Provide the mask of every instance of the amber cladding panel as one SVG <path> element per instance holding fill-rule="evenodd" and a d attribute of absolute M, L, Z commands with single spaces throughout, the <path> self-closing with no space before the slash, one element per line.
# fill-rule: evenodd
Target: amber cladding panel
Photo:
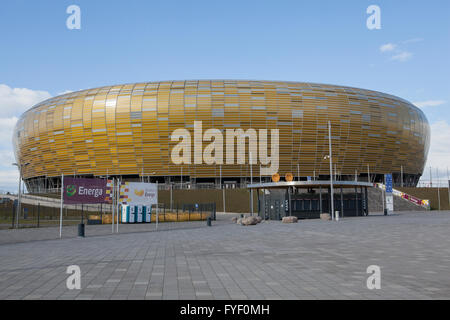
<path fill-rule="evenodd" d="M 203 132 L 211 127 L 224 131 L 229 128 L 279 129 L 280 175 L 290 172 L 296 174 L 298 164 L 303 177 L 329 173 L 328 162 L 323 159 L 328 153 L 328 120 L 332 126 L 333 159 L 338 173 L 350 175 L 370 169 L 371 173 L 399 172 L 402 165 L 404 173 L 418 175 L 422 173 L 429 147 L 429 125 L 422 111 L 407 101 L 394 96 L 373 91 L 348 87 L 298 82 L 222 80 L 191 80 L 141 83 L 103 87 L 66 94 L 45 101 L 33 107 L 21 116 L 16 126 L 13 139 L 17 159 L 23 166 L 24 179 L 35 177 L 54 177 L 63 174 L 92 175 L 147 175 L 151 173 L 158 176 L 180 175 L 181 167 L 171 162 L 170 153 L 176 143 L 170 140 L 171 133 L 178 128 L 185 128 L 190 131 L 194 143 L 194 121 L 202 121 Z M 183 164 L 183 175 L 194 177 L 215 177 L 219 175 L 219 165 Z M 222 165 L 223 177 L 245 177 L 251 175 L 247 160 L 245 165 Z M 253 175 L 259 176 L 259 164 L 253 167 Z"/>

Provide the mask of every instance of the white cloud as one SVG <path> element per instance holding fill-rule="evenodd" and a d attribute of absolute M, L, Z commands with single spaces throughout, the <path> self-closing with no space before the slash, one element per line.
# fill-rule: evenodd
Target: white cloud
<path fill-rule="evenodd" d="M 392 51 L 397 47 L 396 45 L 391 43 L 386 43 L 388 44 L 385 44 L 381 46 L 380 47 L 380 51 L 383 52 L 387 52 Z"/>
<path fill-rule="evenodd" d="M 0 84 L 0 191 L 8 191 L 17 192 L 18 176 L 17 168 L 12 166 L 12 163 L 15 162 L 12 144 L 12 136 L 14 127 L 20 115 L 34 105 L 51 97 L 50 93 L 46 91 L 33 90 L 25 88 L 12 88 L 5 84 Z"/>
<path fill-rule="evenodd" d="M 18 119 L 17 117 L 13 117 L 9 118 L 0 118 L 0 151 L 2 154 L 8 150 L 12 150 L 12 135 L 14 127 Z"/>
<path fill-rule="evenodd" d="M 0 169 L 0 177 L 1 175 L 0 184 L 0 193 L 3 193 L 8 191 L 12 193 L 17 193 L 19 176 L 18 170 L 11 166 L 13 168 L 11 169 Z"/>
<path fill-rule="evenodd" d="M 395 61 L 404 62 L 408 61 L 412 56 L 413 54 L 409 52 L 405 51 L 403 51 L 391 57 L 391 60 Z"/>
<path fill-rule="evenodd" d="M 450 168 L 450 125 L 447 121 L 441 120 L 430 125 L 431 137 L 430 148 L 426 165 L 421 181 L 428 182 L 430 178 L 430 165 L 432 169 L 433 184 L 436 183 L 436 178 L 439 174 L 439 179 L 443 186 L 447 177 L 447 168 Z"/>
<path fill-rule="evenodd" d="M 432 107 L 439 106 L 446 103 L 446 101 L 444 100 L 428 100 L 426 101 L 414 102 L 413 104 L 419 108 Z"/>
<path fill-rule="evenodd" d="M 25 88 L 12 88 L 4 84 L 0 84 L 0 118 L 8 118 L 14 116 L 18 116 L 25 111 L 37 103 L 47 99 L 51 97 L 50 93 L 46 91 L 33 90 Z"/>
<path fill-rule="evenodd" d="M 407 51 L 402 48 L 402 45 L 406 45 L 406 44 L 419 42 L 425 40 L 422 38 L 413 38 L 400 42 L 400 46 L 399 44 L 392 43 L 388 43 L 381 45 L 379 49 L 381 53 L 389 53 L 393 54 L 390 58 L 391 61 L 405 62 L 411 59 L 413 55 L 414 54 L 408 51 Z"/>

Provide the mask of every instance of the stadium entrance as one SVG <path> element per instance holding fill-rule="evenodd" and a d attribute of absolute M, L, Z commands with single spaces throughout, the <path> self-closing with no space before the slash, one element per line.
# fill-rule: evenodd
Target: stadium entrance
<path fill-rule="evenodd" d="M 320 214 L 325 213 L 331 214 L 331 194 L 330 181 L 293 181 L 289 182 L 278 182 L 254 184 L 248 185 L 248 189 L 254 189 L 259 190 L 258 195 L 258 215 L 265 219 L 272 220 L 280 220 L 286 216 L 295 216 L 301 219 L 311 219 L 320 218 Z M 372 187 L 372 183 L 364 182 L 342 181 L 337 181 L 333 183 L 334 193 L 333 197 L 334 203 L 334 210 L 339 213 L 339 217 L 367 216 L 369 212 L 368 205 L 368 198 L 367 187 Z"/>

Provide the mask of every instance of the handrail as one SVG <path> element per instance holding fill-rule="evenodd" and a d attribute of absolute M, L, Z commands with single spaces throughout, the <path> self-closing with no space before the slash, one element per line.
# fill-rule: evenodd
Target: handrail
<path fill-rule="evenodd" d="M 401 198 L 406 200 L 418 206 L 420 206 L 428 210 L 430 210 L 430 201 L 427 199 L 420 199 L 416 197 L 403 192 L 399 190 L 393 188 L 392 190 L 394 195 Z M 386 188 L 385 184 L 379 183 L 375 183 L 374 186 L 381 189 L 385 190 Z"/>

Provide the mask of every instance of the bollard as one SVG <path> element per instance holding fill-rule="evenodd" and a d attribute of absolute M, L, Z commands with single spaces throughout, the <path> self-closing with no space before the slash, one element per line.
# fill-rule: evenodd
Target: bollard
<path fill-rule="evenodd" d="M 81 237 L 85 237 L 85 227 L 84 223 L 80 223 L 79 225 L 78 223 L 78 236 Z"/>
<path fill-rule="evenodd" d="M 211 224 L 211 217 L 208 217 L 207 220 L 207 226 L 209 226 L 210 228 Z"/>
<path fill-rule="evenodd" d="M 385 207 L 384 211 L 384 215 L 387 216 L 388 215 L 388 211 Z"/>

